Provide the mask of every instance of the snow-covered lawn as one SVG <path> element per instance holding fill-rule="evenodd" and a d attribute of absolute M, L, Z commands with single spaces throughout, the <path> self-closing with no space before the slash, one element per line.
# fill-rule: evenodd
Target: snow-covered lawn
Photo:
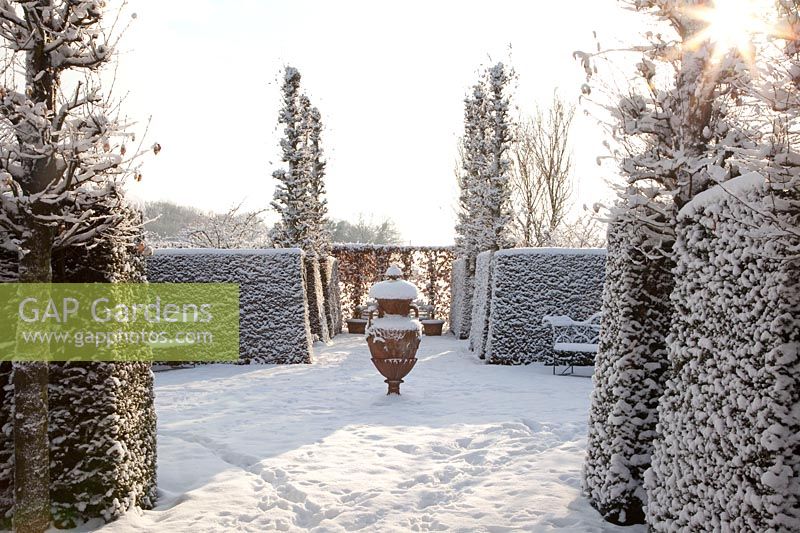
<path fill-rule="evenodd" d="M 549 368 L 488 366 L 476 359 L 463 342 L 450 337 L 423 337 L 418 364 L 401 388 L 402 397 L 385 397 L 386 386 L 371 363 L 363 336 L 341 335 L 329 346 L 317 345 L 314 365 L 282 366 L 212 366 L 158 373 L 155 380 L 159 421 L 159 507 L 152 511 L 131 513 L 102 531 L 353 531 L 645 531 L 607 525 L 580 494 L 580 471 L 583 458 L 591 379 L 550 375 Z"/>

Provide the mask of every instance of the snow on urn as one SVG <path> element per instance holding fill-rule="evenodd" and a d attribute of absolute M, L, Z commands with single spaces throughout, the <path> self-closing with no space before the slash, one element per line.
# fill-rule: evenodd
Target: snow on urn
<path fill-rule="evenodd" d="M 419 315 L 418 310 L 411 302 L 418 297 L 418 290 L 414 285 L 401 279 L 403 273 L 398 267 L 393 265 L 386 272 L 387 281 L 376 283 L 371 289 L 369 295 L 378 301 L 378 317 L 371 319 L 367 332 L 367 341 L 372 357 L 372 361 L 378 370 L 386 379 L 388 386 L 388 394 L 400 394 L 399 387 L 405 377 L 413 368 L 417 360 L 416 353 L 420 343 L 422 326 L 418 320 Z M 417 319 L 412 319 L 408 316 L 413 309 Z"/>

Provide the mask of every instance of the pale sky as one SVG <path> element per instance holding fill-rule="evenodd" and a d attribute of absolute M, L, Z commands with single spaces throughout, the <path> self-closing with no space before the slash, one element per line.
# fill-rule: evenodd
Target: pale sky
<path fill-rule="evenodd" d="M 283 66 L 290 63 L 301 71 L 303 87 L 320 110 L 326 127 L 323 138 L 328 162 L 326 182 L 331 217 L 352 220 L 360 213 L 393 219 L 409 244 L 452 244 L 457 188 L 453 172 L 458 137 L 463 129 L 463 99 L 481 66 L 509 58 L 519 77 L 514 101 L 523 112 L 548 101 L 557 86 L 563 96 L 577 100 L 584 73 L 571 54 L 575 49 L 592 50 L 594 29 L 605 46 L 635 37 L 641 17 L 623 10 L 615 0 L 377 2 L 373 1 L 131 0 L 130 9 L 138 15 L 122 42 L 117 92 L 130 91 L 124 110 L 141 121 L 152 115 L 148 141 L 162 144 L 162 153 L 145 161 L 143 182 L 129 184 L 130 193 L 147 200 L 165 199 L 220 212 L 243 200 L 249 209 L 268 207 L 275 187 L 271 173 L 281 164 L 276 123 L 280 100 L 278 79 Z M 603 153 L 601 128 L 579 111 L 574 130 L 576 208 L 612 197 L 604 181 L 614 173 L 596 166 L 595 158 Z"/>

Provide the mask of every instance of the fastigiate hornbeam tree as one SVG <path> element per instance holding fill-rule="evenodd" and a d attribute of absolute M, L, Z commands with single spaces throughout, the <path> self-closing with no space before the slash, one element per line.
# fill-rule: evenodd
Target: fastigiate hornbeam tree
<path fill-rule="evenodd" d="M 320 112 L 300 90 L 301 75 L 297 69 L 286 66 L 281 90 L 283 103 L 279 116 L 279 124 L 283 125 L 284 136 L 281 140 L 282 160 L 287 167 L 273 171 L 273 176 L 278 182 L 271 205 L 281 218 L 272 231 L 273 244 L 278 247 L 297 247 L 302 249 L 311 257 L 327 257 L 331 235 L 327 218 L 327 204 L 324 185 L 325 163 L 322 157 L 321 139 L 322 125 Z"/>
<path fill-rule="evenodd" d="M 480 78 L 464 101 L 464 134 L 459 147 L 460 155 L 460 167 L 456 171 L 460 190 L 455 242 L 458 257 L 464 261 L 464 279 L 455 284 L 455 314 L 452 326 L 455 333 L 459 338 L 467 338 L 470 333 L 473 286 L 477 256 L 480 252 L 490 250 L 495 251 L 512 246 L 509 228 L 511 221 L 511 168 L 510 151 L 514 128 L 510 115 L 510 86 L 514 76 L 513 71 L 502 63 L 498 63 L 483 72 Z"/>
<path fill-rule="evenodd" d="M 478 192 L 485 173 L 486 161 L 487 133 L 485 124 L 486 106 L 486 94 L 482 83 L 478 83 L 472 88 L 472 92 L 464 101 L 464 135 L 461 141 L 460 152 L 460 167 L 456 172 L 459 182 L 460 191 L 456 230 L 456 249 L 459 256 L 467 259 L 467 263 L 474 267 L 474 261 L 481 249 L 481 228 L 477 225 L 485 218 L 484 207 Z"/>
<path fill-rule="evenodd" d="M 485 71 L 478 83 L 473 86 L 471 93 L 465 100 L 464 133 L 460 146 L 461 168 L 457 173 L 460 187 L 459 210 L 456 228 L 456 246 L 459 256 L 470 259 L 472 263 L 481 251 L 502 249 L 511 246 L 508 227 L 511 220 L 511 170 L 510 149 L 512 144 L 514 125 L 510 115 L 510 102 L 509 87 L 514 75 L 512 71 L 502 63 L 498 63 Z"/>
<path fill-rule="evenodd" d="M 482 222 L 483 235 L 481 251 L 490 250 L 495 251 L 512 246 L 509 233 L 509 226 L 511 222 L 511 169 L 510 150 L 513 138 L 512 134 L 514 126 L 510 114 L 510 103 L 509 88 L 514 76 L 513 72 L 501 62 L 488 69 L 486 82 L 488 96 L 486 121 L 488 126 L 487 157 L 484 182 L 481 184 L 484 209 L 487 219 Z"/>
<path fill-rule="evenodd" d="M 282 159 L 287 168 L 274 171 L 273 176 L 278 182 L 271 205 L 281 218 L 272 231 L 273 244 L 277 247 L 300 247 L 306 254 L 306 282 L 312 332 L 317 339 L 327 341 L 330 333 L 327 323 L 325 298 L 322 287 L 326 284 L 321 272 L 327 268 L 327 259 L 330 248 L 331 233 L 327 216 L 327 204 L 324 185 L 325 163 L 322 157 L 321 139 L 322 125 L 320 113 L 300 87 L 301 76 L 297 69 L 287 66 L 284 72 L 282 91 L 283 104 L 278 121 L 284 126 L 284 136 L 281 141 Z"/>
<path fill-rule="evenodd" d="M 54 249 L 78 246 L 91 247 L 106 230 L 127 223 L 121 213 L 106 209 L 117 199 L 121 202 L 120 182 L 130 173 L 141 179 L 138 169 L 132 162 L 140 150 L 126 150 L 126 143 L 133 140 L 119 119 L 119 105 L 101 92 L 100 71 L 113 57 L 118 34 L 103 26 L 104 0 L 52 0 L 16 1 L 0 0 L 0 37 L 5 58 L 3 82 L 0 88 L 0 228 L 7 235 L 2 246 L 18 254 L 20 283 L 51 283 L 51 257 Z M 47 362 L 20 362 L 14 364 L 14 387 L 15 503 L 14 526 L 17 531 L 43 532 L 50 525 Z"/>
<path fill-rule="evenodd" d="M 308 98 L 304 96 L 305 121 L 305 128 L 307 137 L 306 150 L 306 160 L 309 167 L 308 172 L 311 202 L 309 207 L 312 211 L 313 237 L 313 247 L 318 257 L 326 259 L 329 255 L 332 237 L 328 215 L 325 181 L 326 162 L 323 157 L 323 150 L 321 140 L 323 126 L 320 113 L 317 107 L 311 105 Z"/>

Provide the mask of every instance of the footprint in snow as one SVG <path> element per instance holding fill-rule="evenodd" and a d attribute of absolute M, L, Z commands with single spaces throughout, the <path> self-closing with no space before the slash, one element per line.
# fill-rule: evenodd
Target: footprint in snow
<path fill-rule="evenodd" d="M 417 476 L 410 480 L 403 482 L 398 485 L 400 489 L 408 489 L 420 484 L 429 484 L 434 482 L 434 478 L 427 474 L 422 474 Z"/>
<path fill-rule="evenodd" d="M 455 442 L 459 447 L 464 448 L 469 448 L 471 445 L 474 439 L 469 437 L 465 437 L 467 438 L 461 438 L 456 440 Z"/>

